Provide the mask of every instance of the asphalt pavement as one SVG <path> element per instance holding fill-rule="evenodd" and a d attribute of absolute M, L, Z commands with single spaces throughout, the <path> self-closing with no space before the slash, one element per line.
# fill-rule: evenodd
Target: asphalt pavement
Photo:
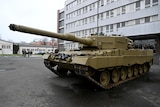
<path fill-rule="evenodd" d="M 0 56 L 0 107 L 160 107 L 160 65 L 153 65 L 150 70 L 148 74 L 142 77 L 123 84 L 109 90 L 99 90 L 88 81 L 83 78 L 79 77 L 61 78 L 57 76 L 51 72 L 44 66 L 42 57 L 33 57 L 27 58 L 19 56 Z"/>

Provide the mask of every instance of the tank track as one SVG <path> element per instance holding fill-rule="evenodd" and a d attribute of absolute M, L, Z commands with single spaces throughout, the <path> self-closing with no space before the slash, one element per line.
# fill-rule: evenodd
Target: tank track
<path fill-rule="evenodd" d="M 84 77 L 100 88 L 102 89 L 106 89 L 104 90 L 109 89 L 110 89 L 122 84 L 135 79 L 145 75 L 149 72 L 142 72 L 144 73 L 140 74 L 136 75 L 138 76 L 134 76 L 134 73 L 132 77 L 129 77 L 124 80 L 120 80 L 117 82 L 116 83 L 112 82 L 111 82 L 106 86 L 105 87 L 100 84 L 100 82 L 99 82 L 95 79 L 90 76 L 86 73 L 87 74 L 81 74 L 76 72 L 74 73 L 80 76 Z M 62 76 L 59 72 L 58 73 L 56 69 L 55 71 L 51 65 L 50 65 L 49 61 L 45 60 L 44 61 L 45 66 L 49 69 L 54 73 L 59 76 L 62 77 Z M 149 71 L 149 67 L 150 68 L 149 66 L 148 71 Z M 99 70 L 98 72 L 100 72 Z"/>
<path fill-rule="evenodd" d="M 111 83 L 105 87 L 104 87 L 98 82 L 96 80 L 89 76 L 85 76 L 87 79 L 99 87 L 103 89 L 110 89 L 122 84 L 132 80 L 138 78 L 147 74 L 148 73 L 143 73 L 143 74 L 136 76 L 128 78 L 124 80 L 122 80 L 116 83 Z"/>
<path fill-rule="evenodd" d="M 44 60 L 44 65 L 50 70 L 57 75 L 61 76 L 60 75 L 60 73 L 53 69 L 54 68 L 50 65 L 50 61 L 46 60 Z"/>
<path fill-rule="evenodd" d="M 148 74 L 149 70 L 151 65 L 148 63 L 145 64 L 148 66 L 147 71 L 140 74 L 139 71 L 137 76 L 134 75 L 134 70 L 133 73 L 132 77 L 128 77 L 128 75 L 125 80 L 118 79 L 120 80 L 116 82 L 115 83 L 111 81 L 111 77 L 110 80 L 111 82 L 106 86 L 101 85 L 101 83 L 99 82 L 94 78 L 88 75 L 84 75 L 82 74 L 83 75 L 79 74 L 76 75 L 80 75 L 86 78 L 97 86 L 101 88 L 102 89 L 106 89 L 104 90 L 109 89 L 110 89 L 115 87 L 124 83 L 128 83 L 127 82 L 135 79 L 143 76 Z M 96 71 L 99 72 L 104 72 L 102 71 Z M 135 66 L 134 64 L 133 66 Z"/>

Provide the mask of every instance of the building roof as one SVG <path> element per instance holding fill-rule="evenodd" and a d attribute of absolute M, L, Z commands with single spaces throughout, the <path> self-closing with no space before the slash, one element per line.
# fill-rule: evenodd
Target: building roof
<path fill-rule="evenodd" d="M 11 43 L 13 43 L 13 42 L 0 39 L 0 41 Z"/>

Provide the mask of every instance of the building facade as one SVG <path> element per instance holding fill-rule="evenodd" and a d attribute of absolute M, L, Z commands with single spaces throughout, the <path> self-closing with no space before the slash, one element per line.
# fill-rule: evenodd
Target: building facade
<path fill-rule="evenodd" d="M 66 0 L 64 10 L 64 32 L 66 33 L 68 32 L 73 34 L 77 36 L 78 37 L 85 37 L 90 35 L 91 34 L 98 34 L 105 35 L 105 36 L 114 34 L 127 36 L 128 37 L 134 40 L 135 42 L 136 47 L 139 48 L 145 47 L 154 49 L 154 52 L 159 53 L 160 53 L 160 10 L 160 0 Z M 69 42 L 65 42 L 65 49 L 73 49 L 78 48 L 78 44 L 76 43 Z"/>
<path fill-rule="evenodd" d="M 2 40 L 0 38 L 0 54 L 13 54 L 13 43 L 8 41 Z"/>
<path fill-rule="evenodd" d="M 24 44 L 19 44 L 19 49 L 18 53 L 21 54 L 22 54 L 22 50 L 25 50 L 27 53 L 28 51 L 33 53 L 31 54 L 39 54 L 46 53 L 50 53 L 55 51 L 55 49 L 58 49 L 52 46 L 42 45 L 38 45 Z"/>
<path fill-rule="evenodd" d="M 64 33 L 64 23 L 65 19 L 64 21 L 65 12 L 64 9 L 60 9 L 62 10 L 58 10 L 57 13 L 57 32 L 60 33 Z M 61 51 L 65 50 L 64 49 L 64 40 L 58 39 L 58 49 Z"/>

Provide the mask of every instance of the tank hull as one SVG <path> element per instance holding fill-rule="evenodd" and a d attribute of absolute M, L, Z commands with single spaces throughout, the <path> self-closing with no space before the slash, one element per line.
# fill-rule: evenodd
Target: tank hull
<path fill-rule="evenodd" d="M 79 55 L 72 56 L 71 61 L 65 59 L 65 58 L 58 57 L 57 59 L 55 54 L 51 54 L 47 57 L 49 58 L 44 59 L 44 63 L 46 67 L 56 74 L 61 77 L 64 77 L 69 76 L 68 73 L 70 70 L 73 74 L 82 76 L 86 78 L 97 85 L 98 86 L 104 89 L 109 89 L 133 79 L 137 78 L 144 75 L 148 73 L 149 69 L 152 64 L 153 60 L 153 54 L 152 50 L 141 50 L 137 49 L 125 50 L 120 50 L 115 49 L 111 50 L 100 50 L 97 51 L 104 54 L 90 55 L 88 55 L 90 53 L 89 51 L 85 52 L 87 55 Z M 62 51 L 61 55 L 69 54 L 73 54 L 73 52 L 71 53 L 63 53 Z M 60 74 L 63 72 L 65 74 Z M 103 84 L 103 81 L 107 81 L 105 82 Z M 91 51 L 92 54 L 94 52 L 92 51 Z M 82 52 L 80 53 L 85 53 L 83 52 Z M 108 83 L 106 82 L 109 81 Z"/>

